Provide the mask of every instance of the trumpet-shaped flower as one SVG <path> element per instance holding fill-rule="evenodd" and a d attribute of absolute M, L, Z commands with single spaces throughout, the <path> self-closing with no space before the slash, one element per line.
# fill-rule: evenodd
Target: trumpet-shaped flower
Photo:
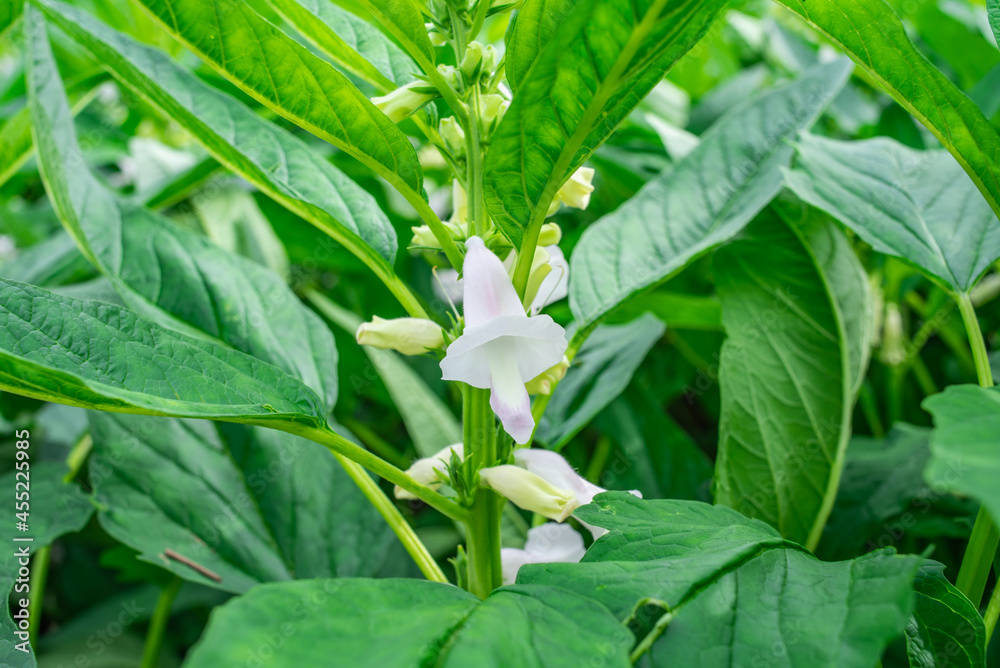
<path fill-rule="evenodd" d="M 526 543 L 523 549 L 511 548 L 502 548 L 501 555 L 503 581 L 505 585 L 514 583 L 520 567 L 527 564 L 564 562 L 571 563 L 579 562 L 586 552 L 581 535 L 569 525 L 550 522 L 528 530 Z"/>
<path fill-rule="evenodd" d="M 384 349 L 392 349 L 406 355 L 419 355 L 444 345 L 443 332 L 440 325 L 429 320 L 417 318 L 397 318 L 388 320 L 375 316 L 371 322 L 364 323 L 357 329 L 356 338 L 358 343 Z"/>
<path fill-rule="evenodd" d="M 575 495 L 574 508 L 591 503 L 595 496 L 607 490 L 590 482 L 578 474 L 566 460 L 556 452 L 538 449 L 518 449 L 514 454 L 516 464 L 543 479 L 554 487 L 569 491 Z M 591 531 L 595 539 L 608 532 L 581 521 L 581 524 Z M 641 492 L 632 489 L 630 493 L 641 498 Z"/>
<path fill-rule="evenodd" d="M 447 470 L 447 466 L 453 453 L 460 459 L 463 459 L 464 448 L 462 443 L 456 443 L 445 448 L 429 457 L 418 459 L 407 469 L 406 473 L 417 482 L 433 489 L 439 488 L 442 484 L 442 480 L 440 474 Z M 416 496 L 398 486 L 394 486 L 394 494 L 397 499 L 406 500 L 416 500 Z"/>
<path fill-rule="evenodd" d="M 537 475 L 517 466 L 509 465 L 501 465 L 480 470 L 480 485 L 493 490 L 507 498 L 521 508 L 563 523 L 580 504 L 572 490 L 558 488 Z"/>
<path fill-rule="evenodd" d="M 450 345 L 441 364 L 444 379 L 464 382 L 474 387 L 491 390 L 490 404 L 506 431 L 518 443 L 526 443 L 530 438 L 535 425 L 531 412 L 525 383 L 560 362 L 567 347 L 564 330 L 547 315 L 528 317 L 502 263 L 478 237 L 470 237 L 466 243 L 466 254 L 463 267 L 463 306 L 465 325 L 464 333 Z"/>

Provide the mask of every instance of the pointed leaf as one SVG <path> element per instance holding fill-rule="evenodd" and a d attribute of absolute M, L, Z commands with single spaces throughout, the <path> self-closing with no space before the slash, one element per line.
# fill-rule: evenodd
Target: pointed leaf
<path fill-rule="evenodd" d="M 717 251 L 713 263 L 727 337 L 721 352 L 719 379 L 723 399 L 715 487 L 716 501 L 774 525 L 788 538 L 814 549 L 833 505 L 849 437 L 854 393 L 866 366 L 869 337 L 847 332 L 844 313 L 856 312 L 853 322 L 871 322 L 870 296 L 866 276 L 846 238 L 833 224 L 818 218 L 805 219 L 797 231 L 767 213 L 755 222 L 740 240 Z"/>
<path fill-rule="evenodd" d="M 188 420 L 93 412 L 89 418 L 95 447 L 89 463 L 101 525 L 108 533 L 139 552 L 142 559 L 168 569 L 183 578 L 239 594 L 262 582 L 291 579 L 372 576 L 381 568 L 393 535 L 330 452 L 302 438 L 262 428 Z M 194 562 L 222 579 L 218 581 L 178 561 L 163 556 L 168 549 Z"/>
<path fill-rule="evenodd" d="M 514 16 L 506 38 L 505 73 L 512 90 L 516 91 L 526 76 L 536 58 L 555 35 L 559 27 L 576 5 L 578 0 L 524 0 Z"/>
<path fill-rule="evenodd" d="M 733 237 L 780 191 L 783 179 L 779 169 L 789 161 L 793 150 L 787 143 L 798 131 L 811 125 L 847 80 L 852 66 L 844 59 L 814 68 L 797 80 L 771 90 L 733 109 L 704 135 L 699 145 L 675 166 L 654 179 L 618 209 L 593 223 L 584 233 L 571 258 L 570 283 L 570 306 L 580 326 L 595 322 L 633 294 L 659 284 L 674 275 L 699 256 Z"/>
<path fill-rule="evenodd" d="M 877 83 L 939 139 L 971 177 L 996 215 L 1000 216 L 1000 135 L 974 103 L 916 49 L 907 35 L 905 27 L 888 3 L 882 0 L 777 0 L 832 38 L 843 50 L 872 76 Z"/>
<path fill-rule="evenodd" d="M 986 668 L 985 648 L 986 638 L 984 621 L 975 606 L 955 587 L 944 577 L 944 565 L 928 560 L 918 572 L 914 584 L 916 596 L 913 615 L 906 625 L 906 641 L 910 668 Z"/>
<path fill-rule="evenodd" d="M 333 144 L 364 163 L 393 184 L 418 194 L 422 192 L 422 174 L 414 148 L 393 122 L 373 105 L 343 74 L 289 37 L 254 11 L 249 4 L 240 0 L 136 0 L 169 32 L 248 94 L 279 114 Z"/>
<path fill-rule="evenodd" d="M 986 0 L 989 21 L 998 45 L 1000 47 L 1000 0 Z"/>
<path fill-rule="evenodd" d="M 358 0 L 360 5 L 379 21 L 389 34 L 393 35 L 407 51 L 421 66 L 425 71 L 434 67 L 435 52 L 422 16 L 420 5 L 414 0 Z"/>
<path fill-rule="evenodd" d="M 1000 256 L 1000 221 L 982 198 L 969 177 L 946 151 L 916 151 L 886 137 L 849 143 L 805 134 L 799 139 L 797 165 L 787 173 L 788 185 L 799 197 L 828 212 L 849 227 L 878 251 L 896 256 L 913 263 L 957 292 L 969 292 L 981 274 Z"/>
<path fill-rule="evenodd" d="M 492 218 L 517 248 L 527 230 L 536 235 L 549 205 L 562 185 L 610 135 L 672 65 L 702 37 L 725 5 L 724 0 L 581 0 L 542 50 L 491 140 L 484 166 L 485 199 Z"/>
<path fill-rule="evenodd" d="M 209 86 L 175 62 L 165 53 L 138 43 L 122 33 L 115 32 L 83 11 L 55 0 L 40 0 L 39 4 L 49 20 L 57 24 L 103 61 L 112 65 L 112 72 L 123 85 L 159 107 L 175 121 L 183 126 L 215 157 L 283 205 L 329 234 L 370 265 L 390 273 L 397 246 L 395 231 L 374 198 L 293 135 L 261 117 L 245 105 Z"/>
<path fill-rule="evenodd" d="M 454 586 L 415 580 L 343 580 L 319 580 L 263 585 L 217 609 L 202 638 L 186 661 L 187 668 L 206 668 L 239 663 L 256 651 L 274 631 L 273 619 L 286 619 L 295 639 L 268 657 L 268 668 L 288 668 L 328 664 L 332 655 L 340 665 L 377 666 L 384 668 L 499 666 L 583 666 L 599 659 L 602 666 L 621 668 L 629 667 L 628 650 L 634 638 L 602 606 L 570 592 L 550 587 L 506 587 L 496 590 L 484 601 Z M 392 630 L 392 642 L 386 642 L 388 629 Z"/>

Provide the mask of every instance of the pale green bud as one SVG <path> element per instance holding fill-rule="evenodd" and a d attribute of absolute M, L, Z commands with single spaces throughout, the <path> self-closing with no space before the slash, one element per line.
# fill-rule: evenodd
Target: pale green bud
<path fill-rule="evenodd" d="M 530 394 L 535 394 L 550 395 L 555 386 L 563 379 L 570 365 L 568 358 L 565 355 L 560 362 L 533 379 L 526 383 L 526 391 Z"/>
<path fill-rule="evenodd" d="M 904 343 L 904 327 L 901 313 L 898 304 L 890 301 L 886 306 L 885 310 L 882 339 L 879 358 L 884 364 L 891 366 L 897 366 L 905 362 L 907 355 Z"/>
<path fill-rule="evenodd" d="M 559 191 L 559 199 L 568 206 L 583 210 L 587 208 L 589 204 L 591 194 L 594 190 L 592 183 L 595 171 L 592 168 L 582 167 L 575 172 Z"/>
<path fill-rule="evenodd" d="M 497 65 L 497 55 L 496 51 L 492 45 L 484 45 L 476 40 L 468 44 L 465 54 L 459 67 L 471 83 L 483 73 L 491 74 Z"/>
<path fill-rule="evenodd" d="M 562 237 L 561 229 L 557 223 L 545 223 L 541 227 L 537 243 L 538 246 L 550 246 L 558 244 Z"/>
<path fill-rule="evenodd" d="M 543 478 L 520 467 L 511 465 L 503 465 L 479 470 L 481 486 L 492 489 L 523 509 L 563 523 L 580 504 L 575 492 L 555 487 Z"/>
<path fill-rule="evenodd" d="M 400 318 L 387 320 L 376 316 L 370 322 L 362 324 L 358 329 L 356 335 L 357 342 L 362 345 L 369 345 L 377 348 L 394 350 L 406 355 L 418 355 L 443 346 L 444 340 L 442 328 L 435 322 L 419 318 Z"/>
<path fill-rule="evenodd" d="M 439 128 L 439 132 L 445 144 L 454 157 L 459 157 L 465 154 L 465 145 L 466 137 L 463 129 L 454 118 L 449 117 L 441 120 Z"/>
<path fill-rule="evenodd" d="M 502 95 L 496 94 L 490 94 L 481 96 L 481 116 L 484 127 L 492 128 L 499 123 L 510 104 Z"/>
<path fill-rule="evenodd" d="M 394 90 L 386 95 L 372 98 L 372 103 L 394 122 L 398 123 L 426 104 L 436 96 L 426 91 L 427 83 L 416 81 Z"/>

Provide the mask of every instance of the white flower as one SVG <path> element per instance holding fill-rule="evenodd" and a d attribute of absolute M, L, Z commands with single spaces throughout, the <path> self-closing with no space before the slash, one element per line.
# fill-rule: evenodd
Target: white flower
<path fill-rule="evenodd" d="M 547 216 L 555 215 L 561 203 L 573 208 L 586 209 L 589 205 L 590 197 L 594 189 L 592 183 L 595 172 L 594 168 L 582 167 L 577 169 L 557 193 L 547 212 Z"/>
<path fill-rule="evenodd" d="M 433 489 L 439 488 L 442 484 L 441 476 L 437 472 L 445 473 L 453 453 L 462 460 L 464 449 L 462 443 L 456 443 L 445 448 L 429 457 L 418 459 L 407 469 L 406 473 L 417 482 Z M 416 496 L 398 486 L 394 486 L 394 494 L 397 499 L 408 500 L 416 500 Z"/>
<path fill-rule="evenodd" d="M 430 93 L 413 90 L 417 88 L 426 88 L 427 84 L 420 81 L 415 81 L 396 89 L 384 96 L 372 97 L 371 102 L 390 118 L 393 122 L 398 123 L 431 100 L 436 96 Z"/>
<path fill-rule="evenodd" d="M 575 496 L 576 507 L 589 504 L 597 494 L 607 491 L 580 476 L 564 458 L 556 452 L 539 449 L 519 449 L 514 452 L 515 463 L 543 479 L 554 487 L 571 491 Z M 595 539 L 605 534 L 606 530 L 582 522 L 580 523 L 591 531 Z M 632 489 L 630 493 L 641 498 L 641 492 Z"/>
<path fill-rule="evenodd" d="M 465 322 L 464 333 L 448 347 L 446 357 L 440 362 L 444 379 L 464 382 L 474 387 L 491 390 L 490 404 L 506 431 L 518 443 L 527 443 L 535 427 L 525 383 L 561 361 L 567 346 L 564 329 L 546 315 L 528 317 L 501 261 L 488 249 L 480 238 L 474 236 L 467 239 L 463 273 L 463 306 Z"/>
<path fill-rule="evenodd" d="M 520 567 L 527 564 L 564 562 L 569 563 L 578 563 L 585 553 L 584 543 L 580 534 L 568 525 L 549 522 L 529 530 L 526 543 L 523 549 L 505 548 L 501 549 L 501 559 L 503 575 L 503 584 L 507 585 L 515 582 Z"/>
<path fill-rule="evenodd" d="M 419 355 L 444 345 L 443 330 L 436 322 L 418 318 L 400 318 L 388 320 L 375 316 L 371 322 L 364 323 L 357 329 L 356 338 L 358 343 L 384 349 L 392 349 L 406 355 Z"/>
<path fill-rule="evenodd" d="M 541 477 L 517 466 L 509 465 L 501 465 L 480 470 L 480 485 L 493 490 L 511 501 L 520 508 L 563 523 L 580 504 L 572 490 L 557 488 Z"/>
<path fill-rule="evenodd" d="M 550 269 L 538 286 L 533 300 L 530 307 L 530 311 L 534 315 L 538 313 L 546 306 L 562 299 L 568 295 L 568 281 L 569 265 L 559 246 L 553 245 L 545 247 L 548 257 L 547 263 Z"/>

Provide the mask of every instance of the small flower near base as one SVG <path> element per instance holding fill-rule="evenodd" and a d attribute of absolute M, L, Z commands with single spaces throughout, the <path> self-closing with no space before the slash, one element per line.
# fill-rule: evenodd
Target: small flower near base
<path fill-rule="evenodd" d="M 480 485 L 493 490 L 507 498 L 521 508 L 538 514 L 561 523 L 565 521 L 579 505 L 576 495 L 570 490 L 558 488 L 537 475 L 517 466 L 508 465 L 480 469 Z"/>
<path fill-rule="evenodd" d="M 463 458 L 464 447 L 462 443 L 456 443 L 445 448 L 429 457 L 418 459 L 407 469 L 406 473 L 417 482 L 432 489 L 438 489 L 443 483 L 441 475 L 447 471 L 447 466 L 454 453 L 459 459 Z M 394 489 L 394 495 L 397 499 L 406 500 L 414 500 L 418 497 L 396 485 Z"/>
<path fill-rule="evenodd" d="M 538 563 L 555 563 L 559 562 L 578 563 L 586 552 L 581 535 L 569 525 L 550 522 L 528 530 L 526 543 L 523 549 L 505 548 L 501 549 L 501 559 L 504 585 L 514 584 L 521 566 Z"/>

